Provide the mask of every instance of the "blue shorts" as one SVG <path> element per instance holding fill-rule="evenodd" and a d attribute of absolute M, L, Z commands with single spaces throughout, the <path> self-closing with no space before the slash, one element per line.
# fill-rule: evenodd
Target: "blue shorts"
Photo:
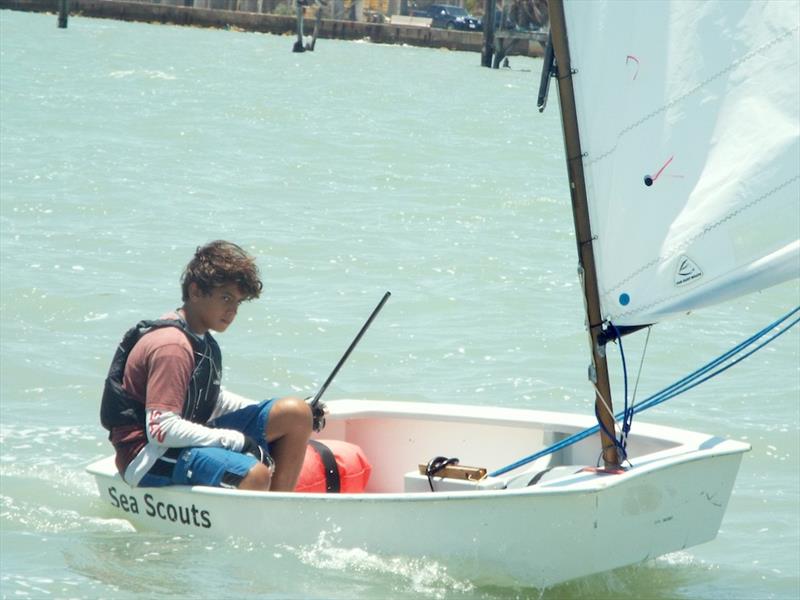
<path fill-rule="evenodd" d="M 200 485 L 235 488 L 248 473 L 259 461 L 251 455 L 224 449 L 219 447 L 189 447 L 178 450 L 176 458 L 161 458 L 156 464 L 139 482 L 138 487 L 159 487 L 169 485 Z M 265 450 L 269 451 L 269 445 L 265 438 L 265 433 L 271 409 L 275 399 L 270 399 L 224 415 L 208 423 L 209 427 L 232 429 L 239 431 L 257 441 Z"/>

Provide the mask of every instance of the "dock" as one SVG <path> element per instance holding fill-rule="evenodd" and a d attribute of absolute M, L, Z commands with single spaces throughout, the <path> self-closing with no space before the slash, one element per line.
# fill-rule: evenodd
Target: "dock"
<path fill-rule="evenodd" d="M 70 15 L 131 21 L 226 29 L 295 36 L 297 19 L 294 15 L 267 14 L 242 10 L 227 10 L 178 5 L 166 3 L 158 4 L 146 2 L 111 0 L 69 0 Z M 483 37 L 480 32 L 455 31 L 421 26 L 417 24 L 385 23 L 330 19 L 322 17 L 318 34 L 319 39 L 363 40 L 384 44 L 404 44 L 423 47 L 475 52 L 481 52 Z M 546 35 L 535 32 L 514 32 L 498 31 L 495 37 L 513 44 L 512 54 L 537 57 L 543 56 Z M 0 0 L 0 9 L 58 14 L 60 0 Z M 258 3 L 244 2 L 227 4 L 248 8 Z"/>

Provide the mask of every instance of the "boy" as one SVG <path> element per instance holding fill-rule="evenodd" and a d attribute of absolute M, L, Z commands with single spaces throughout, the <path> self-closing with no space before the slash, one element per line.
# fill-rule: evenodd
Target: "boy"
<path fill-rule="evenodd" d="M 254 259 L 234 243 L 218 240 L 199 248 L 181 276 L 183 306 L 155 321 L 143 321 L 127 332 L 114 357 L 105 386 L 101 408 L 101 422 L 110 432 L 109 438 L 116 449 L 116 465 L 124 480 L 132 486 L 149 487 L 176 484 L 217 486 L 253 490 L 293 491 L 296 485 L 312 428 L 319 430 L 324 423 L 324 410 L 315 410 L 314 416 L 305 400 L 289 397 L 257 403 L 220 388 L 222 370 L 220 349 L 209 331 L 223 332 L 233 323 L 240 303 L 259 297 L 262 286 Z"/>

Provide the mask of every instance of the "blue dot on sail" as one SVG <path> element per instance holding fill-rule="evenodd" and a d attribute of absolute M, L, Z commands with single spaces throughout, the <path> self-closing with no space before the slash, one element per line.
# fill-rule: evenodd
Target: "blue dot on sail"
<path fill-rule="evenodd" d="M 619 303 L 623 306 L 625 306 L 629 304 L 630 300 L 630 296 L 626 293 L 622 293 L 619 297 Z"/>

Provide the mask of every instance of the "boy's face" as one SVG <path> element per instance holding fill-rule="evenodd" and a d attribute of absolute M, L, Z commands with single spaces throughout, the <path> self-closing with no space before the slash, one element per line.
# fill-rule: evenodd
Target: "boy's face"
<path fill-rule="evenodd" d="M 189 288 L 191 309 L 198 324 L 205 330 L 210 329 L 219 332 L 223 332 L 229 327 L 236 317 L 239 305 L 244 300 L 244 296 L 235 283 L 228 284 L 214 288 L 209 295 L 205 295 L 196 284 L 192 283 Z"/>

